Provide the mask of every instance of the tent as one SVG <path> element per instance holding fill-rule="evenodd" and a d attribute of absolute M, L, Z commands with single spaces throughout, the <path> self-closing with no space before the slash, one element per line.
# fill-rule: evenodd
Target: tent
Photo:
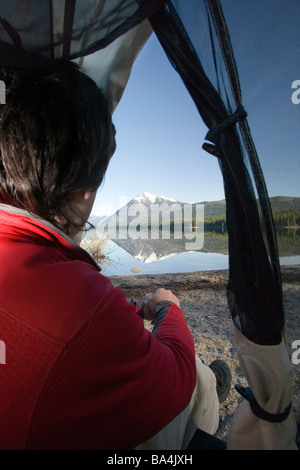
<path fill-rule="evenodd" d="M 229 241 L 229 264 L 228 301 L 234 325 L 236 346 L 241 365 L 250 387 L 239 391 L 246 399 L 237 411 L 232 423 L 227 445 L 227 449 L 296 449 L 296 425 L 291 406 L 292 369 L 285 337 L 285 323 L 280 270 L 275 228 L 263 169 L 275 164 L 272 158 L 275 144 L 282 147 L 281 159 L 292 164 L 297 153 L 299 114 L 298 69 L 300 45 L 298 26 L 300 15 L 299 0 L 123 0 L 0 0 L 0 67 L 35 67 L 61 60 L 75 60 L 84 66 L 103 89 L 114 111 L 121 98 L 135 60 L 146 41 L 154 31 L 173 66 L 183 81 L 208 129 L 203 148 L 218 160 L 223 177 L 226 200 Z M 264 160 L 259 158 L 259 153 L 269 156 Z M 251 135 L 254 128 L 257 140 Z"/>

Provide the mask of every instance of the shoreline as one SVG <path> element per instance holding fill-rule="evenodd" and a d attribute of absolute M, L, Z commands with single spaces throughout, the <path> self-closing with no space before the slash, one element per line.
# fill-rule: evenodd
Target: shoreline
<path fill-rule="evenodd" d="M 113 283 L 116 287 L 120 288 L 126 292 L 136 292 L 142 295 L 145 290 L 148 294 L 147 288 L 151 287 L 154 292 L 161 287 L 172 290 L 175 292 L 205 288 L 209 288 L 217 290 L 226 289 L 229 275 L 229 269 L 214 270 L 196 271 L 182 273 L 145 274 L 117 275 L 107 276 Z M 282 283 L 300 282 L 300 265 L 289 265 L 287 266 L 281 266 Z M 136 294 L 129 294 L 135 297 Z"/>
<path fill-rule="evenodd" d="M 238 384 L 247 387 L 247 383 L 237 357 L 233 336 L 232 320 L 227 301 L 226 289 L 229 273 L 229 269 L 224 270 L 200 271 L 187 273 L 163 274 L 153 275 L 141 274 L 125 276 L 108 276 L 116 287 L 122 289 L 127 297 L 134 297 L 138 299 L 143 299 L 147 293 L 153 293 L 160 287 L 170 289 L 178 298 L 187 323 L 194 341 L 196 353 L 207 366 L 215 359 L 222 359 L 226 361 L 232 373 L 232 389 L 227 399 L 220 406 L 220 422 L 216 437 L 226 441 L 232 418 L 235 411 L 242 400 L 241 396 L 234 390 L 234 385 Z M 286 322 L 286 332 L 290 357 L 293 351 L 292 346 L 293 341 L 300 340 L 300 265 L 281 267 L 283 299 Z M 297 422 L 300 422 L 300 364 L 292 365 L 294 375 L 293 380 L 292 403 L 294 414 Z M 150 322 L 145 322 L 145 327 L 151 330 L 152 326 Z"/>

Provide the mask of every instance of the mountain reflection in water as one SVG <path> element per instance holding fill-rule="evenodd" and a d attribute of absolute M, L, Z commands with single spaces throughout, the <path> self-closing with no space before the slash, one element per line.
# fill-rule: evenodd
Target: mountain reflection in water
<path fill-rule="evenodd" d="M 122 240 L 112 240 L 108 242 L 106 247 L 108 263 L 103 266 L 102 271 L 104 275 L 128 275 L 133 274 L 131 270 L 145 274 L 186 272 L 210 270 L 228 269 L 228 233 L 224 232 L 205 232 L 204 241 L 204 245 L 201 250 L 191 251 L 186 251 L 186 240 L 182 239 L 176 240 L 172 239 L 166 240 L 143 240 L 139 239 L 135 240 L 130 239 Z M 298 235 L 294 233 L 290 230 L 282 232 L 278 237 L 278 245 L 281 264 L 300 264 L 300 240 L 298 240 Z"/>

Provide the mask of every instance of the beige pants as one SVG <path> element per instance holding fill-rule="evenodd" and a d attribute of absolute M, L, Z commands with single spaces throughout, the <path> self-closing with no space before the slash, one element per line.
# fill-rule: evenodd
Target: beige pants
<path fill-rule="evenodd" d="M 196 355 L 197 379 L 196 386 L 193 393 L 191 401 L 187 408 L 181 413 L 170 423 L 152 438 L 145 442 L 135 448 L 137 450 L 184 450 L 187 446 L 192 438 L 197 428 L 198 428 L 212 435 L 216 433 L 219 422 L 219 402 L 216 390 L 216 381 L 215 376 L 209 367 L 203 364 Z"/>

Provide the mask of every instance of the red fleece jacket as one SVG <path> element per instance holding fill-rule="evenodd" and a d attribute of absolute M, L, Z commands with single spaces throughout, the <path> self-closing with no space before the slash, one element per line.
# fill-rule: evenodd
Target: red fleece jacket
<path fill-rule="evenodd" d="M 113 287 L 109 279 L 100 274 L 95 264 L 88 255 L 54 227 L 46 222 L 31 218 L 27 213 L 2 205 L 0 212 L 0 339 L 5 346 L 6 364 L 0 364 L 0 449 L 130 449 L 153 436 L 188 405 L 195 385 L 195 355 L 193 341 L 181 311 L 174 303 L 162 308 L 155 321 L 155 335 L 146 329 L 137 309 L 127 301 L 123 292 Z"/>

